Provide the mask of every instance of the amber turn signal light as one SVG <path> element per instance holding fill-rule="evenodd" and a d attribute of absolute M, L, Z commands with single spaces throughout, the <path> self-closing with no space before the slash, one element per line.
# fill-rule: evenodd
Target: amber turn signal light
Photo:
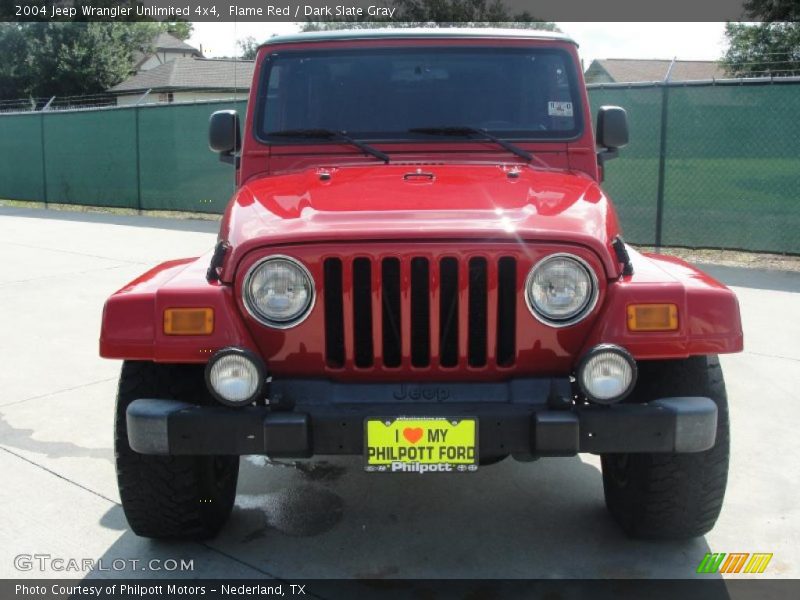
<path fill-rule="evenodd" d="M 165 335 L 206 335 L 213 332 L 214 324 L 214 312 L 212 308 L 172 308 L 164 310 L 164 320 L 163 327 Z"/>
<path fill-rule="evenodd" d="M 627 323 L 629 331 L 674 331 L 678 329 L 678 312 L 677 305 L 673 304 L 635 304 L 627 306 Z"/>

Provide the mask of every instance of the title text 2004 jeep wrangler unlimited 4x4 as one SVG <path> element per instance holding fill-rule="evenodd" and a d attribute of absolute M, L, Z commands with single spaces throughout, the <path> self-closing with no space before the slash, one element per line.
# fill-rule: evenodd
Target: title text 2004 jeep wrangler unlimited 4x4
<path fill-rule="evenodd" d="M 228 519 L 234 500 L 240 454 L 279 457 L 362 454 L 367 471 L 394 473 L 468 472 L 509 455 L 522 459 L 589 452 L 601 455 L 606 502 L 612 515 L 630 535 L 662 538 L 697 536 L 712 528 L 724 499 L 729 451 L 728 408 L 717 354 L 741 351 L 743 342 L 737 300 L 729 289 L 678 259 L 640 254 L 624 244 L 614 207 L 599 186 L 604 162 L 628 141 L 626 114 L 618 107 L 601 107 L 594 133 L 575 43 L 558 35 L 520 31 L 397 31 L 310 34 L 273 39 L 259 49 L 244 127 L 233 110 L 215 113 L 210 120 L 210 146 L 235 165 L 238 188 L 225 213 L 215 250 L 206 256 L 165 262 L 116 292 L 105 305 L 100 346 L 103 357 L 123 359 L 117 403 L 116 454 L 121 501 L 132 530 L 141 536 L 186 538 L 213 536 Z"/>

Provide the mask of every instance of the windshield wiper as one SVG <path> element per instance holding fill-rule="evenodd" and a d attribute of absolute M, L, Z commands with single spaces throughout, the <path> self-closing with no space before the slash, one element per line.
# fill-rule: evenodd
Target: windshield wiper
<path fill-rule="evenodd" d="M 390 156 L 373 147 L 350 136 L 344 131 L 337 131 L 319 128 L 314 129 L 293 129 L 276 131 L 267 133 L 267 137 L 287 137 L 317 139 L 338 139 L 344 141 L 377 158 L 388 164 L 390 161 Z"/>
<path fill-rule="evenodd" d="M 485 129 L 466 126 L 446 126 L 444 127 L 424 127 L 412 128 L 408 130 L 411 133 L 416 133 L 432 135 L 453 136 L 466 136 L 475 135 L 480 136 L 497 144 L 512 153 L 524 159 L 530 163 L 533 159 L 533 155 L 519 147 L 490 133 Z"/>

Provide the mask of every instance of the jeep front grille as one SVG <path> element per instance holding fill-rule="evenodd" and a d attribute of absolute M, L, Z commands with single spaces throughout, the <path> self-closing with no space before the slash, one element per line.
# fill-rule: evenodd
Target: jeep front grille
<path fill-rule="evenodd" d="M 475 256 L 461 260 L 454 257 L 402 256 L 376 259 L 365 257 L 346 258 L 329 257 L 324 260 L 324 280 L 325 356 L 328 367 L 338 370 L 351 365 L 358 369 L 411 367 L 421 369 L 512 367 L 516 362 L 517 260 L 511 256 Z"/>

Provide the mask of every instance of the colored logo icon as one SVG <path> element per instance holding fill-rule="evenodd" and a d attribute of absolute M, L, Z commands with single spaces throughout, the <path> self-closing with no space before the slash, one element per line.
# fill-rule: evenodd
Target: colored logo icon
<path fill-rule="evenodd" d="M 706 553 L 697 568 L 696 572 L 703 574 L 713 574 L 717 573 L 728 574 L 748 573 L 757 574 L 763 573 L 774 555 L 770 553 Z"/>

